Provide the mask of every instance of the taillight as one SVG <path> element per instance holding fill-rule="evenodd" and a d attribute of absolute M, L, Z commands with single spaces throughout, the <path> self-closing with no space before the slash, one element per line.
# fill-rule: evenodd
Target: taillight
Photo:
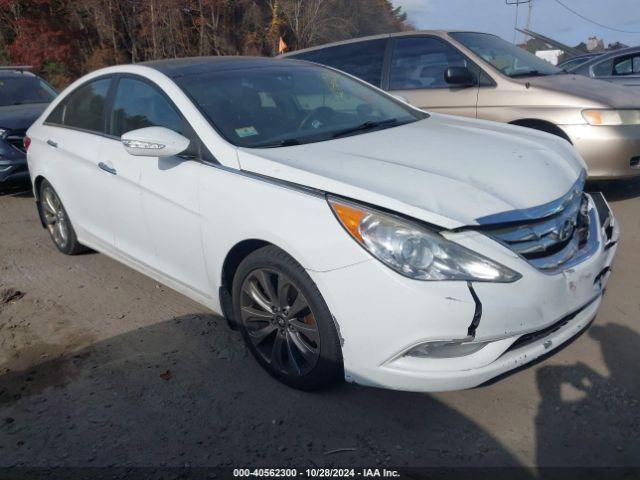
<path fill-rule="evenodd" d="M 23 139 L 23 144 L 25 151 L 27 151 L 31 143 L 31 139 L 27 136 L 25 134 L 25 137 Z"/>

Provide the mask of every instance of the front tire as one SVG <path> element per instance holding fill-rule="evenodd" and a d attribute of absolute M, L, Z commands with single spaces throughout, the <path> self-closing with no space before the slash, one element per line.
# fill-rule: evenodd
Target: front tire
<path fill-rule="evenodd" d="M 40 186 L 38 199 L 44 222 L 52 240 L 58 250 L 67 255 L 75 255 L 87 251 L 85 247 L 78 242 L 76 234 L 69 217 L 58 195 L 52 186 L 47 180 L 43 180 Z"/>
<path fill-rule="evenodd" d="M 235 316 L 247 346 L 261 366 L 274 377 L 292 387 L 304 390 L 320 389 L 336 383 L 344 378 L 342 357 L 339 337 L 330 312 L 317 287 L 303 268 L 285 252 L 274 246 L 267 246 L 253 252 L 240 263 L 233 280 L 233 300 Z"/>

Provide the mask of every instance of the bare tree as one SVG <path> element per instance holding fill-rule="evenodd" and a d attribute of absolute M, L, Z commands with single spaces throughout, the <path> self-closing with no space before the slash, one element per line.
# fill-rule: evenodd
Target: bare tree
<path fill-rule="evenodd" d="M 350 37 L 403 29 L 405 24 L 402 13 L 387 0 L 37 0 L 0 0 L 0 61 L 30 62 L 58 86 L 62 86 L 83 73 L 109 64 L 173 57 L 234 54 L 271 55 L 277 51 L 278 39 L 282 36 L 291 48 L 301 48 Z"/>

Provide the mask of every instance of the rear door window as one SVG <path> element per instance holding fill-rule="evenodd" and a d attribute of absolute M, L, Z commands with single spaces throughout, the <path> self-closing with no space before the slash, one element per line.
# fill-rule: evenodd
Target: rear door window
<path fill-rule="evenodd" d="M 381 84 L 383 63 L 387 39 L 373 40 L 340 45 L 302 53 L 290 56 L 292 58 L 310 61 L 326 65 L 341 70 L 357 77 L 380 88 Z"/>
<path fill-rule="evenodd" d="M 78 88 L 60 102 L 46 120 L 46 122 L 99 133 L 105 133 L 104 122 L 104 116 L 106 100 L 111 81 L 111 78 L 103 78 L 88 83 Z"/>
<path fill-rule="evenodd" d="M 395 39 L 391 61 L 390 90 L 403 90 L 433 88 L 447 88 L 451 86 L 444 81 L 444 74 L 447 68 L 453 66 L 467 67 L 475 77 L 477 69 L 455 48 L 443 41 L 430 37 L 409 37 Z"/>

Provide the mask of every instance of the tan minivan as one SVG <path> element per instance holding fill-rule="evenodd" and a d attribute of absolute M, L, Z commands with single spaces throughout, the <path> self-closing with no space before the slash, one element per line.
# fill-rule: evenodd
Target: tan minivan
<path fill-rule="evenodd" d="M 606 82 L 570 74 L 494 35 L 474 32 L 420 31 L 366 37 L 288 53 L 283 56 L 320 63 L 342 70 L 403 98 L 414 105 L 427 110 L 510 123 L 545 131 L 563 137 L 575 146 L 587 163 L 589 177 L 594 179 L 617 178 L 640 174 L 640 95 L 633 90 Z"/>

